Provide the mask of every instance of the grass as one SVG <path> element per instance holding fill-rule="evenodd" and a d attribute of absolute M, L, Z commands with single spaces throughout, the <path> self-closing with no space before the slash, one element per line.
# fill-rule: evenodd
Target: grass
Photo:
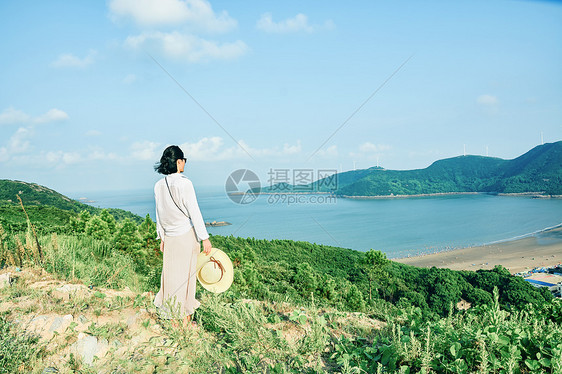
<path fill-rule="evenodd" d="M 474 309 L 425 322 L 416 308 L 404 309 L 394 318 L 383 324 L 364 313 L 351 313 L 332 308 L 320 308 L 313 305 L 297 306 L 283 301 L 238 299 L 227 293 L 219 295 L 200 292 L 201 306 L 196 313 L 197 328 L 176 328 L 169 320 L 160 320 L 148 294 L 126 295 L 127 291 L 117 291 L 101 288 L 89 291 L 89 296 L 74 295 L 63 299 L 53 296 L 53 290 L 33 287 L 51 282 L 54 288 L 62 283 L 37 269 L 25 268 L 13 287 L 0 290 L 0 297 L 11 303 L 36 302 L 36 310 L 32 314 L 54 312 L 58 315 L 86 315 L 88 323 L 75 322 L 48 343 L 24 332 L 24 328 L 13 322 L 15 318 L 22 318 L 21 311 L 8 310 L 1 313 L 0 363 L 10 372 L 40 372 L 47 367 L 55 367 L 62 373 L 94 373 L 103 370 L 116 373 L 143 372 L 174 373 L 178 372 L 201 373 L 313 373 L 440 372 L 463 373 L 474 372 L 553 373 L 562 371 L 562 330 L 560 326 L 561 304 L 555 301 L 549 310 L 510 312 L 500 309 L 497 292 L 493 306 Z M 107 341 L 111 347 L 108 354 L 95 360 L 92 366 L 87 365 L 70 350 L 81 332 Z M 130 327 L 125 321 L 131 313 L 145 313 Z"/>
<path fill-rule="evenodd" d="M 43 272 L 38 268 L 24 268 L 18 281 L 11 287 L 0 290 L 0 297 L 13 303 L 33 302 L 36 308 L 27 318 L 23 311 L 7 310 L 3 314 L 4 321 L 29 318 L 33 315 L 74 315 L 74 321 L 48 342 L 29 337 L 21 344 L 32 357 L 9 356 L 11 370 L 22 363 L 33 362 L 33 370 L 28 366 L 22 366 L 23 372 L 40 372 L 47 367 L 56 367 L 59 372 L 98 372 L 101 368 L 114 372 L 183 372 L 198 373 L 221 372 L 227 373 L 296 372 L 312 373 L 333 371 L 326 361 L 326 351 L 332 338 L 340 333 L 351 334 L 358 330 L 346 321 L 366 318 L 362 315 L 305 307 L 298 308 L 288 302 L 276 301 L 237 300 L 227 295 L 216 295 L 203 292 L 199 295 L 203 306 L 197 310 L 195 317 L 199 328 L 174 328 L 170 321 L 158 319 L 156 311 L 148 294 L 126 295 L 127 291 L 116 291 L 100 288 L 89 290 L 87 295 L 72 292 L 63 297 L 57 297 L 57 289 L 66 282 Z M 69 349 L 77 342 L 80 332 L 108 341 L 112 348 L 106 356 L 95 360 L 91 368 Z M 143 313 L 134 326 L 129 326 L 124 322 L 131 313 Z M 10 324 L 11 336 L 25 337 L 24 329 Z M 11 350 L 10 341 L 3 340 L 2 349 Z M 87 322 L 81 323 L 78 316 L 87 316 Z M 305 316 L 296 319 L 292 315 Z"/>
<path fill-rule="evenodd" d="M 150 294 L 142 291 L 155 291 L 159 274 L 142 268 L 144 258 L 131 256 L 125 252 L 111 249 L 109 242 L 88 237 L 52 234 L 38 237 L 44 259 L 39 258 L 37 245 L 28 232 L 7 236 L 0 232 L 0 260 L 12 266 L 8 270 L 19 277 L 11 287 L 0 289 L 1 317 L 0 363 L 12 372 L 42 372 L 44 368 L 54 367 L 61 372 L 93 373 L 102 370 L 115 373 L 144 372 L 236 373 L 407 372 L 411 370 L 432 372 L 500 372 L 555 372 L 562 369 L 562 308 L 559 303 L 550 303 L 539 313 L 501 311 L 497 292 L 494 305 L 451 314 L 443 318 L 426 318 L 420 309 L 406 303 L 394 305 L 384 300 L 374 300 L 364 313 L 346 311 L 350 307 L 341 303 L 318 303 L 306 287 L 296 288 L 281 282 L 264 287 L 260 272 L 253 265 L 238 270 L 239 282 L 223 294 L 215 295 L 198 288 L 197 298 L 202 302 L 194 317 L 199 328 L 176 328 L 170 321 L 159 319 Z M 27 326 L 14 323 L 37 314 L 61 316 L 71 314 L 74 321 L 47 341 L 24 332 Z M 98 357 L 90 367 L 70 349 L 85 334 L 107 341 L 111 347 L 106 357 Z M 296 268 L 295 275 L 310 276 L 315 284 L 329 283 L 333 278 L 318 277 L 304 265 Z M 281 262 L 267 269 L 282 274 L 288 270 Z M 236 256 L 251 256 L 252 252 L 245 247 Z M 137 321 L 127 321 L 130 315 L 139 316 Z M 271 245 L 286 245 L 285 241 L 274 241 Z M 227 238 L 231 246 L 241 241 Z M 65 292 L 60 286 L 71 283 Z M 516 365 L 513 357 L 523 360 Z M 24 268 L 18 274 L 16 266 Z M 321 250 L 311 245 L 310 250 Z"/>
<path fill-rule="evenodd" d="M 39 337 L 35 335 L 28 333 L 17 324 L 8 320 L 5 316 L 0 316 L 0 373 L 27 373 L 32 369 L 37 361 L 43 354 L 44 344 L 39 342 Z"/>

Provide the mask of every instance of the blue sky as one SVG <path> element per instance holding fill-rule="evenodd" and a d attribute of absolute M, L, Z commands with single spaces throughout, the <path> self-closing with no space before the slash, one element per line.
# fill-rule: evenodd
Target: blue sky
<path fill-rule="evenodd" d="M 470 153 L 512 159 L 541 143 L 562 140 L 562 4 L 548 1 L 363 1 L 352 2 L 252 1 L 239 2 L 192 0 L 28 1 L 0 1 L 1 50 L 0 71 L 0 177 L 39 183 L 67 194 L 92 191 L 150 188 L 159 177 L 152 169 L 166 145 L 179 144 L 190 159 L 186 173 L 198 186 L 222 185 L 231 171 L 244 167 L 254 171 L 266 182 L 269 169 L 339 169 L 366 168 L 378 164 L 389 169 L 425 168 L 435 160 Z"/>

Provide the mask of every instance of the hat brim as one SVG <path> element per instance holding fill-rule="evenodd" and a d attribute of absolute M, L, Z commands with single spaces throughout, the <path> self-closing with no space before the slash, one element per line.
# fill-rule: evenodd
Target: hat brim
<path fill-rule="evenodd" d="M 233 265 L 228 255 L 218 248 L 212 248 L 209 255 L 205 255 L 204 252 L 199 253 L 197 259 L 196 275 L 199 282 L 206 290 L 215 293 L 221 293 L 227 290 L 233 284 Z M 224 270 L 222 278 L 217 283 L 206 283 L 200 276 L 200 271 L 204 265 L 210 261 L 211 256 L 222 264 Z"/>

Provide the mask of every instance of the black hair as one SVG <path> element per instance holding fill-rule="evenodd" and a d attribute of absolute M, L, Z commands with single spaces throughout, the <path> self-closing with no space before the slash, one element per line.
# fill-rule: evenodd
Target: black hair
<path fill-rule="evenodd" d="M 175 145 L 171 145 L 164 150 L 160 161 L 156 164 L 154 168 L 158 173 L 166 175 L 172 174 L 177 172 L 177 160 L 184 158 L 184 153 L 179 147 Z"/>

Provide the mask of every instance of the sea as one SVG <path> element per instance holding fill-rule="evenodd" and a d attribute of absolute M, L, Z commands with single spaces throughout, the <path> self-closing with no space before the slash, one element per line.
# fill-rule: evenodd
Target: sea
<path fill-rule="evenodd" d="M 207 228 L 211 234 L 266 239 L 288 239 L 366 251 L 370 249 L 382 250 L 390 258 L 399 258 L 511 240 L 541 233 L 562 224 L 562 199 L 533 198 L 526 196 L 502 196 L 482 194 L 360 200 L 324 195 L 259 195 L 255 200 L 245 204 L 233 202 L 222 187 L 197 188 L 197 197 L 204 221 L 227 221 L 232 225 Z M 148 214 L 154 219 L 155 207 L 152 189 L 129 191 L 109 191 L 70 196 L 100 208 L 118 208 L 130 211 L 143 217 Z"/>

